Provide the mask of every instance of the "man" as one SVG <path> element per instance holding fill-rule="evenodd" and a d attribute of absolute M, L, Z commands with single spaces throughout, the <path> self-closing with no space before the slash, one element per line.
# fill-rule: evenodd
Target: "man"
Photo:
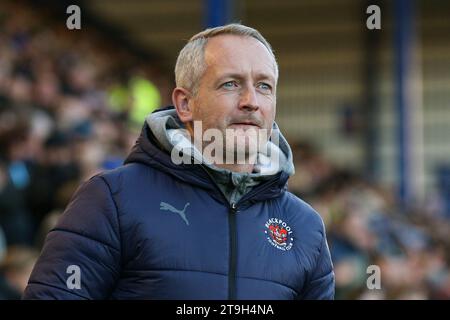
<path fill-rule="evenodd" d="M 307 204 L 286 191 L 287 178 L 294 173 L 291 150 L 274 122 L 278 73 L 276 60 L 269 44 L 257 30 L 238 24 L 204 30 L 192 38 L 180 52 L 175 68 L 176 86 L 172 95 L 174 106 L 155 112 L 148 116 L 140 137 L 123 167 L 97 175 L 80 187 L 54 230 L 48 234 L 44 248 L 31 276 L 24 297 L 42 299 L 330 299 L 334 297 L 334 276 L 323 223 L 319 215 Z"/>

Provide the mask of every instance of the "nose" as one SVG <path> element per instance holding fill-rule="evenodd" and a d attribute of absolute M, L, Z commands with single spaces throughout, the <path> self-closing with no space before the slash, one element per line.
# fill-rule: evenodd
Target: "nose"
<path fill-rule="evenodd" d="M 259 109 L 259 105 L 256 90 L 253 86 L 252 86 L 245 88 L 241 93 L 239 105 L 239 109 L 246 111 L 254 112 L 255 111 Z"/>

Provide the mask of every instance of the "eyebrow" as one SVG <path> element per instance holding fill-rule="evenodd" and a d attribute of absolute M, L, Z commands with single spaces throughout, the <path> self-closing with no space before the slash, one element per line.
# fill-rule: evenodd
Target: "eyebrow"
<path fill-rule="evenodd" d="M 244 78 L 241 74 L 237 73 L 231 73 L 226 73 L 217 80 L 217 82 L 218 84 L 225 79 L 229 78 L 241 80 Z M 257 73 L 255 78 L 259 80 L 268 80 L 274 83 L 275 83 L 275 78 L 265 73 Z"/>

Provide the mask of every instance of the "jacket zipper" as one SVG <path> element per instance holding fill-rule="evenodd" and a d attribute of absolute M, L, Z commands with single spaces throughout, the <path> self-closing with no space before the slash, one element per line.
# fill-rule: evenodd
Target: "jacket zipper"
<path fill-rule="evenodd" d="M 229 246 L 230 250 L 229 255 L 229 264 L 228 287 L 228 300 L 236 300 L 236 280 L 237 258 L 237 242 L 236 219 L 236 214 L 238 211 L 238 207 L 237 203 L 231 202 L 229 209 Z M 217 185 L 213 178 L 207 170 L 202 166 L 201 167 L 205 172 L 211 180 L 215 186 L 220 192 L 224 198 L 226 203 L 229 203 L 222 191 Z M 239 200 L 238 203 L 243 203 L 254 194 L 257 193 L 254 189 L 253 192 L 251 192 Z M 263 189 L 264 191 L 267 188 L 271 187 L 273 183 L 271 183 Z M 260 193 L 262 190 L 258 190 Z"/>
<path fill-rule="evenodd" d="M 231 203 L 229 214 L 229 232 L 230 236 L 229 241 L 230 239 L 229 245 L 230 249 L 229 256 L 229 266 L 228 287 L 228 300 L 236 300 L 236 260 L 237 250 L 236 227 L 236 219 L 237 207 L 236 203 Z"/>
<path fill-rule="evenodd" d="M 232 202 L 230 205 L 229 216 L 229 231 L 230 239 L 229 245 L 230 249 L 229 258 L 229 265 L 228 288 L 228 300 L 236 300 L 236 280 L 237 258 L 237 241 L 236 218 L 236 214 L 238 211 L 238 207 L 237 203 Z M 242 203 L 246 201 L 246 198 L 250 198 L 254 192 L 250 192 L 245 198 L 245 196 L 238 201 L 238 203 Z M 271 187 L 272 184 L 270 184 L 264 189 Z"/>
<path fill-rule="evenodd" d="M 238 210 L 237 204 L 233 202 L 234 203 L 230 203 L 229 210 L 228 225 L 229 223 L 229 249 L 230 247 L 229 256 L 229 263 L 228 286 L 228 300 L 236 300 L 236 272 L 237 248 L 236 225 L 236 214 Z M 223 197 L 226 203 L 229 203 L 226 197 L 221 190 L 217 185 L 215 181 L 208 171 L 202 166 L 201 167 L 213 183 L 214 186 L 218 189 L 220 193 Z"/>

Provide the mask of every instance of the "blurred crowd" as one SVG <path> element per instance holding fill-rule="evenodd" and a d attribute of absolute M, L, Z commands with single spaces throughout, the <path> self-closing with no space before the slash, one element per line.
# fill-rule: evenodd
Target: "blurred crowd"
<path fill-rule="evenodd" d="M 0 299 L 18 298 L 26 283 L 29 273 L 40 250 L 46 235 L 80 183 L 100 171 L 117 167 L 121 164 L 134 142 L 147 114 L 164 103 L 165 91 L 170 79 L 150 62 L 130 52 L 126 46 L 115 39 L 113 35 L 84 24 L 81 30 L 70 31 L 66 27 L 64 10 L 57 16 L 52 12 L 47 12 L 45 7 L 36 8 L 26 1 L 0 1 Z"/>
<path fill-rule="evenodd" d="M 76 31 L 68 31 L 64 23 L 45 12 L 37 12 L 24 1 L 1 1 L 0 6 L 0 299 L 18 299 L 25 287 L 30 273 L 42 247 L 46 235 L 53 226 L 79 184 L 98 172 L 120 166 L 135 140 L 146 114 L 168 101 L 171 75 L 163 75 L 154 64 L 130 53 L 111 36 L 93 29 Z M 392 193 L 368 182 L 354 173 L 336 168 L 309 144 L 297 144 L 294 149 L 297 174 L 291 179 L 290 190 L 313 205 L 322 215 L 327 227 L 328 237 L 336 274 L 336 299 L 450 299 L 450 225 L 448 220 L 432 207 L 415 208 L 408 211 L 400 210 Z M 378 265 L 381 269 L 381 290 L 367 290 L 368 265 Z"/>
<path fill-rule="evenodd" d="M 408 207 L 401 206 L 393 190 L 378 185 L 350 170 L 336 167 L 324 157 L 322 153 L 308 143 L 298 143 L 294 149 L 296 174 L 290 181 L 290 190 L 307 201 L 320 213 L 326 226 L 328 239 L 336 276 L 336 299 L 450 299 L 450 220 L 447 216 L 443 206 L 436 205 L 434 200 Z M 380 271 L 380 289 L 369 289 L 374 283 L 372 276 L 375 272 L 368 266 L 376 266 Z"/>

